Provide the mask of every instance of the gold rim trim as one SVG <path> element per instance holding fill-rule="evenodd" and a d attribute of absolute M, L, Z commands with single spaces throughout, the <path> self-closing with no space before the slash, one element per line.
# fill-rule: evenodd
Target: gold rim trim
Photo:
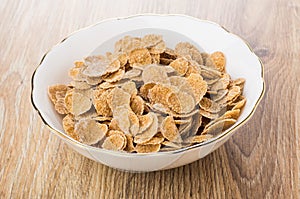
<path fill-rule="evenodd" d="M 51 131 L 57 135 L 63 137 L 66 141 L 76 145 L 76 146 L 90 150 L 94 150 L 109 153 L 114 155 L 131 156 L 153 156 L 173 154 L 181 153 L 185 151 L 197 148 L 201 146 L 207 145 L 213 142 L 216 142 L 222 138 L 229 135 L 234 133 L 237 129 L 244 125 L 244 124 L 250 120 L 256 110 L 258 105 L 261 101 L 265 92 L 264 70 L 264 66 L 260 58 L 256 55 L 251 47 L 248 42 L 244 39 L 237 35 L 232 33 L 224 27 L 212 21 L 199 19 L 191 16 L 179 14 L 157 14 L 148 13 L 144 14 L 131 15 L 126 17 L 110 18 L 91 25 L 73 32 L 63 39 L 58 43 L 48 50 L 43 56 L 40 62 L 34 71 L 31 78 L 31 103 L 35 110 L 36 110 L 42 121 L 48 128 Z M 41 113 L 34 103 L 33 95 L 34 85 L 34 80 L 36 72 L 39 68 L 43 62 L 48 53 L 55 47 L 59 45 L 72 36 L 78 32 L 82 31 L 89 28 L 93 27 L 105 22 L 117 20 L 124 20 L 137 17 L 141 17 L 142 16 L 158 16 L 163 17 L 176 16 L 188 18 L 199 22 L 203 22 L 212 24 L 219 27 L 231 35 L 238 38 L 244 42 L 250 51 L 257 59 L 260 63 L 261 69 L 261 75 L 263 87 L 259 97 L 253 108 L 248 116 L 236 126 L 229 130 L 224 131 L 223 133 L 205 142 L 172 151 L 152 153 L 147 154 L 129 153 L 114 151 L 94 147 L 84 144 L 73 139 L 64 133 L 57 130 L 50 126 L 43 117 Z"/>

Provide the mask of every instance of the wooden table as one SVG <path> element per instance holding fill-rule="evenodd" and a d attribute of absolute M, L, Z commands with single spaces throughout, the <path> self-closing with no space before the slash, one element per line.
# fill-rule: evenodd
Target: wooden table
<path fill-rule="evenodd" d="M 282 1 L 265 0 L 243 1 L 237 0 L 231 1 L 161 0 L 149 1 L 130 0 L 74 1 L 17 1 L 1 0 L 0 5 L 0 144 L 0 198 L 256 198 L 300 198 L 300 86 L 300 1 Z M 171 170 L 147 173 L 127 173 L 112 169 L 92 161 L 78 154 L 69 148 L 45 127 L 30 103 L 31 76 L 44 53 L 66 36 L 76 30 L 107 18 L 131 15 L 138 13 L 178 13 L 215 21 L 248 41 L 265 65 L 266 92 L 264 97 L 252 119 L 244 126 L 224 145 L 216 151 L 204 158 L 191 164 Z"/>

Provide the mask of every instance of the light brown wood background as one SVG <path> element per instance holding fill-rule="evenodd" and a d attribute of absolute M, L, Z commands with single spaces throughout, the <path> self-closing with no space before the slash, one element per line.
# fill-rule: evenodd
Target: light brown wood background
<path fill-rule="evenodd" d="M 156 1 L 132 0 L 61 1 L 55 0 L 18 1 L 0 0 L 0 198 L 256 198 L 300 198 L 300 86 L 300 1 L 248 0 L 217 1 L 177 0 Z M 248 41 L 265 65 L 266 93 L 253 118 L 234 135 L 225 145 L 206 157 L 191 164 L 171 170 L 148 173 L 126 173 L 112 169 L 92 161 L 72 151 L 45 127 L 30 103 L 30 84 L 31 76 L 44 53 L 66 36 L 76 30 L 107 18 L 131 15 L 138 13 L 172 13 L 185 14 L 204 19 L 215 21 Z"/>

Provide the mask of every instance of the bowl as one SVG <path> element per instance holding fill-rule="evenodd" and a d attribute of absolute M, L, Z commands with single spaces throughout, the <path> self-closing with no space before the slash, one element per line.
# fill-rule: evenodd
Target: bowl
<path fill-rule="evenodd" d="M 102 164 L 115 168 L 128 171 L 144 172 L 169 169 L 188 164 L 204 157 L 218 148 L 223 144 L 243 125 L 248 121 L 253 114 L 264 93 L 263 66 L 260 60 L 253 52 L 248 44 L 241 38 L 231 33 L 221 26 L 212 22 L 182 15 L 162 15 L 146 14 L 121 18 L 109 19 L 75 32 L 63 40 L 44 55 L 39 65 L 36 69 L 32 77 L 32 85 L 31 100 L 34 107 L 47 127 L 55 134 L 73 149 L 84 156 Z M 61 116 L 55 111 L 51 102 L 47 94 L 47 90 L 50 85 L 59 84 L 66 84 L 72 80 L 67 75 L 74 62 L 92 54 L 103 54 L 108 51 L 113 51 L 114 43 L 119 39 L 125 35 L 138 36 L 140 37 L 149 33 L 162 34 L 168 47 L 174 48 L 176 43 L 183 41 L 187 41 L 195 45 L 200 49 L 210 53 L 217 51 L 221 51 L 225 54 L 227 63 L 226 66 L 227 72 L 234 78 L 242 77 L 246 79 L 244 90 L 244 94 L 247 99 L 247 102 L 240 116 L 235 124 L 219 135 L 205 142 L 173 151 L 160 152 L 147 154 L 127 153 L 115 151 L 111 151 L 86 145 L 75 140 L 64 133 L 61 121 Z"/>

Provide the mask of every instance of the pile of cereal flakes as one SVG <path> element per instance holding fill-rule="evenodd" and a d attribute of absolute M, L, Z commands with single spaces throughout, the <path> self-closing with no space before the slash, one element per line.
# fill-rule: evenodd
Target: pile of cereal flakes
<path fill-rule="evenodd" d="M 245 81 L 242 77 L 233 81 L 225 70 L 226 60 L 223 52 L 215 52 L 211 54 L 201 52 L 192 44 L 185 42 L 178 43 L 174 50 L 167 48 L 162 36 L 150 34 L 140 38 L 126 36 L 115 43 L 115 52 L 97 56 L 90 56 L 81 61 L 75 62 L 75 66 L 68 72 L 73 81 L 68 85 L 58 85 L 50 86 L 48 92 L 57 112 L 64 115 L 62 122 L 65 132 L 74 139 L 85 144 L 110 150 L 143 153 L 174 150 L 206 141 L 221 133 L 236 122 L 241 110 L 246 103 L 246 99 L 242 94 Z"/>

